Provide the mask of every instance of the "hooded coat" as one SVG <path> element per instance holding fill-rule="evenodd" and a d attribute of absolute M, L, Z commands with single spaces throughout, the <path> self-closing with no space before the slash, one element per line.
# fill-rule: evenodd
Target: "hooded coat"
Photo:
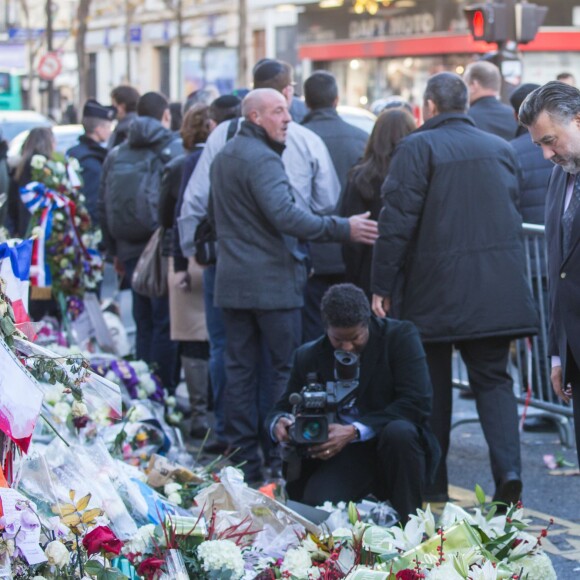
<path fill-rule="evenodd" d="M 130 126 L 128 139 L 109 153 L 104 163 L 99 192 L 99 213 L 103 239 L 109 255 L 118 257 L 122 261 L 138 258 L 146 245 L 149 239 L 137 242 L 114 237 L 109 230 L 107 215 L 107 198 L 111 194 L 115 168 L 115 159 L 121 152 L 125 153 L 129 149 L 136 159 L 144 155 L 150 150 L 154 150 L 160 153 L 165 162 L 183 153 L 183 148 L 181 139 L 155 119 L 150 117 L 138 117 Z M 158 206 L 160 190 L 153 205 Z M 159 175 L 159 183 L 161 183 L 161 175 Z"/>

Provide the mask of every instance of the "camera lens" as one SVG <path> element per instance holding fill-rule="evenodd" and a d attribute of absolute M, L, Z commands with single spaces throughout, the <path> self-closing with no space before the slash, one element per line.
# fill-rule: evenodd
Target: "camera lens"
<path fill-rule="evenodd" d="M 319 420 L 310 420 L 303 423 L 302 430 L 302 436 L 304 440 L 309 441 L 316 441 L 320 436 L 322 432 L 322 426 Z"/>
<path fill-rule="evenodd" d="M 359 358 L 357 354 L 348 351 L 336 350 L 334 354 L 335 358 L 335 376 L 337 380 L 342 380 L 346 381 L 358 379 L 359 363 Z"/>

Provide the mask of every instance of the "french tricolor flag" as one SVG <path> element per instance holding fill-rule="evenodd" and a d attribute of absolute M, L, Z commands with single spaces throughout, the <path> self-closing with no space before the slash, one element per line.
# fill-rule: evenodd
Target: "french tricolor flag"
<path fill-rule="evenodd" d="M 4 243 L 0 244 L 0 277 L 3 278 L 7 285 L 6 292 L 11 301 L 14 312 L 16 326 L 30 322 L 28 311 L 28 297 L 30 281 L 30 268 L 33 245 L 33 240 L 25 240 L 16 245 L 12 245 L 8 243 Z"/>

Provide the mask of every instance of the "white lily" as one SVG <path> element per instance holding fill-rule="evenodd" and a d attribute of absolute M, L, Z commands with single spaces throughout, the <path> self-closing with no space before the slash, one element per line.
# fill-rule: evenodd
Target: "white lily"
<path fill-rule="evenodd" d="M 483 565 L 479 566 L 475 566 L 470 572 L 467 578 L 470 580 L 498 580 L 498 571 L 493 565 L 491 561 L 487 560 Z"/>

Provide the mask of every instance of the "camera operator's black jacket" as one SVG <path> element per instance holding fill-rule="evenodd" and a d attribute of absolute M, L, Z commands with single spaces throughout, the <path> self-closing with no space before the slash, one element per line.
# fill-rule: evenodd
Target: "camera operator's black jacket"
<path fill-rule="evenodd" d="M 355 405 L 359 412 L 357 421 L 372 428 L 377 434 L 393 420 L 405 419 L 415 424 L 423 436 L 428 457 L 429 472 L 435 468 L 439 457 L 439 446 L 428 425 L 432 403 L 432 388 L 425 355 L 417 329 L 411 322 L 372 317 L 369 326 L 369 339 L 361 355 L 360 376 Z M 326 335 L 297 349 L 294 358 L 287 390 L 269 415 L 266 424 L 269 428 L 276 415 L 293 412 L 288 399 L 291 393 L 298 392 L 306 385 L 307 373 L 316 372 L 320 382 L 334 381 L 334 349 Z"/>

